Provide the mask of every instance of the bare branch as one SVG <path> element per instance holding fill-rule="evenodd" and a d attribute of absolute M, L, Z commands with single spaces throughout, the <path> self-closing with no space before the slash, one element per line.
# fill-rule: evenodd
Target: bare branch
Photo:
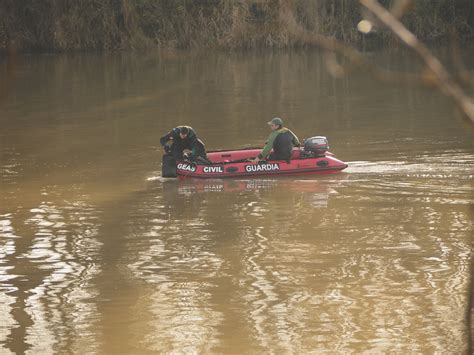
<path fill-rule="evenodd" d="M 357 67 L 364 70 L 378 80 L 383 82 L 407 84 L 413 85 L 418 84 L 423 81 L 421 75 L 393 71 L 381 68 L 368 60 L 366 56 L 357 50 L 333 38 L 322 35 L 311 33 L 301 30 L 297 37 L 304 45 L 316 46 L 324 49 L 328 51 L 334 52 L 340 55 L 346 59 L 352 64 Z M 346 66 L 338 65 L 342 67 L 336 70 L 338 77 L 349 74 L 352 70 Z M 330 72 L 333 73 L 334 68 L 330 68 Z M 326 64 L 328 58 L 326 56 Z"/>
<path fill-rule="evenodd" d="M 433 75 L 436 80 L 435 82 L 439 89 L 447 96 L 452 98 L 470 120 L 474 123 L 474 103 L 473 99 L 466 95 L 461 87 L 454 81 L 438 59 L 432 55 L 426 46 L 416 38 L 416 36 L 411 32 L 387 10 L 374 0 L 360 0 L 361 4 L 376 16 L 378 20 L 386 26 L 403 42 L 416 53 L 423 61 L 428 69 Z"/>
<path fill-rule="evenodd" d="M 456 39 L 454 35 L 453 36 L 451 47 L 452 59 L 456 69 L 457 70 L 456 77 L 463 82 L 468 85 L 474 87 L 474 72 L 467 69 L 462 59 L 459 44 Z"/>
<path fill-rule="evenodd" d="M 402 18 L 405 13 L 413 7 L 413 3 L 412 0 L 397 0 L 399 1 L 395 1 L 393 5 L 391 6 L 390 11 L 395 18 L 400 19 Z"/>

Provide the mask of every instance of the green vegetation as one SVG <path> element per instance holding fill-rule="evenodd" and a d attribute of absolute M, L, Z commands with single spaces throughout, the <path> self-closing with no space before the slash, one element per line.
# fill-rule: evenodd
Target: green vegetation
<path fill-rule="evenodd" d="M 368 40 L 383 43 L 393 40 L 389 33 L 382 30 L 364 39 L 355 27 L 361 19 L 361 7 L 356 0 L 40 0 L 0 0 L 0 49 L 10 49 L 49 51 L 135 49 L 159 47 L 184 48 L 275 48 L 305 45 L 299 36 L 304 31 L 331 36 L 356 45 Z M 446 41 L 454 31 L 461 40 L 474 37 L 474 0 L 416 0 L 402 20 L 421 40 Z M 394 0 L 383 0 L 382 4 L 388 8 Z"/>

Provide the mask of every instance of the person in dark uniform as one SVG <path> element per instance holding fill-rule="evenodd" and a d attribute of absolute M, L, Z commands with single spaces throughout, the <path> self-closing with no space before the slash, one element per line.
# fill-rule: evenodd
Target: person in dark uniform
<path fill-rule="evenodd" d="M 268 122 L 272 131 L 262 151 L 254 161 L 267 160 L 290 160 L 293 148 L 300 146 L 300 143 L 297 136 L 292 131 L 285 127 L 283 127 L 283 119 L 276 117 Z M 269 154 L 272 149 L 273 149 L 273 153 Z"/>
<path fill-rule="evenodd" d="M 174 128 L 166 134 L 160 138 L 160 143 L 164 148 L 167 153 L 172 155 L 175 160 L 183 160 L 183 151 L 186 149 L 191 150 L 190 160 L 194 161 L 200 157 L 207 161 L 207 156 L 204 144 L 199 138 L 198 140 L 196 133 L 192 127 L 188 126 L 179 126 Z"/>

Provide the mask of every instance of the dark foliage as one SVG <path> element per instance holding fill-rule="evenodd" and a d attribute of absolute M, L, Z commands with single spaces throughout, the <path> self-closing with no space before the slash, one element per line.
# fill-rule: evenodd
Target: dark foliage
<path fill-rule="evenodd" d="M 0 0 L 0 49 L 36 50 L 43 51 L 133 49 L 157 47 L 210 47 L 233 48 L 288 47 L 302 44 L 297 35 L 303 31 L 332 36 L 352 44 L 360 44 L 363 39 L 355 28 L 361 17 L 361 10 L 357 1 L 349 0 L 159 0 Z M 446 41 L 453 32 L 462 40 L 474 37 L 474 0 L 417 0 L 402 20 L 421 40 Z M 388 32 L 380 31 L 370 37 L 379 42 L 388 42 L 392 40 Z M 382 4 L 387 7 L 392 6 L 393 0 L 382 0 Z"/>

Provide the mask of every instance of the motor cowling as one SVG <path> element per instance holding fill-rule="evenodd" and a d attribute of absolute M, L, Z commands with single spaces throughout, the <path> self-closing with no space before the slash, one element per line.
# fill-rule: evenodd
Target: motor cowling
<path fill-rule="evenodd" d="M 328 139 L 324 136 L 313 136 L 315 137 L 311 137 L 304 140 L 304 151 L 309 152 L 315 153 L 317 155 L 322 155 L 329 150 Z"/>

